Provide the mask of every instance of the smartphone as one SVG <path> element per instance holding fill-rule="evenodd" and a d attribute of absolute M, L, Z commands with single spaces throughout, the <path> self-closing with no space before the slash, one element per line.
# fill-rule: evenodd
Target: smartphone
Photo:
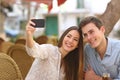
<path fill-rule="evenodd" d="M 32 19 L 31 21 L 35 23 L 35 27 L 33 24 L 32 26 L 36 28 L 44 28 L 45 26 L 45 19 Z"/>

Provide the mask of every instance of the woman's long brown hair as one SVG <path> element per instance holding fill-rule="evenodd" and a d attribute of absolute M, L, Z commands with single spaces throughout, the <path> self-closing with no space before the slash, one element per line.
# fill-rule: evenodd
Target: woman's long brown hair
<path fill-rule="evenodd" d="M 70 52 L 65 56 L 63 60 L 65 69 L 65 80 L 83 80 L 83 64 L 84 66 L 83 61 L 83 41 L 82 32 L 80 31 L 79 30 L 77 26 L 72 26 L 66 30 L 63 34 L 59 40 L 58 45 L 59 48 L 60 46 L 61 48 L 64 37 L 68 34 L 66 33 L 70 32 L 72 30 L 77 30 L 79 33 L 80 37 L 78 45 L 78 47 L 74 50 Z"/>

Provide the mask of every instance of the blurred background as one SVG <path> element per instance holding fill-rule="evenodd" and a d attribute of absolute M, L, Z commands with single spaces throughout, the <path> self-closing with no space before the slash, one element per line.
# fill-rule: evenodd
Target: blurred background
<path fill-rule="evenodd" d="M 30 18 L 36 18 L 45 19 L 45 26 L 46 27 L 37 29 L 34 35 L 34 38 L 44 35 L 48 37 L 53 37 L 58 39 L 64 31 L 67 28 L 71 26 L 78 25 L 81 19 L 89 15 L 102 15 L 105 10 L 107 6 L 107 4 L 112 0 L 0 0 L 0 37 L 1 37 L 6 41 L 10 41 L 14 42 L 17 38 L 24 37 L 25 37 L 25 28 L 26 24 Z M 119 39 L 120 35 L 120 21 L 118 21 L 115 26 L 111 33 L 109 35 L 110 37 L 117 38 Z"/>
<path fill-rule="evenodd" d="M 45 19 L 45 24 L 44 28 L 37 28 L 34 34 L 34 38 L 37 43 L 42 44 L 49 43 L 55 45 L 57 45 L 58 40 L 61 35 L 68 27 L 72 26 L 76 26 L 80 24 L 81 19 L 85 17 L 90 15 L 97 16 L 102 20 L 105 26 L 107 34 L 108 37 L 120 39 L 120 0 L 0 0 L 0 56 L 0 74 L 0 80 L 5 80 L 3 79 L 10 80 L 16 80 L 16 75 L 14 70 L 18 70 L 19 78 L 23 78 L 23 79 L 24 80 L 31 66 L 34 59 L 31 56 L 27 55 L 27 53 L 25 47 L 25 43 L 26 41 L 25 36 L 26 36 L 25 32 L 25 28 L 26 24 L 30 18 Z M 3 61 L 8 61 L 8 59 L 6 60 L 2 60 L 3 58 L 2 54 L 1 53 L 4 53 L 11 57 L 16 63 L 17 64 L 19 69 L 12 69 L 16 67 L 6 66 L 8 62 L 4 62 Z M 19 80 L 23 80 L 21 79 L 19 79 Z M 4 63 L 4 67 L 3 64 L 3 63 Z"/>

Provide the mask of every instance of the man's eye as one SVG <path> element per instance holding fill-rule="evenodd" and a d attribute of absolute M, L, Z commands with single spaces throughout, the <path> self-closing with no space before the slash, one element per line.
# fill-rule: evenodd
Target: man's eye
<path fill-rule="evenodd" d="M 93 31 L 88 32 L 91 34 L 92 34 L 95 32 Z"/>

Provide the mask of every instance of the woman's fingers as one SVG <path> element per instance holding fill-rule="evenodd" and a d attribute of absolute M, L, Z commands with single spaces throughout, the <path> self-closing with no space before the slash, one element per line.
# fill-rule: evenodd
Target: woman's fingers
<path fill-rule="evenodd" d="M 26 30 L 27 34 L 33 34 L 35 30 L 35 28 L 31 25 L 35 25 L 35 23 L 30 20 L 32 19 L 30 19 L 27 24 L 26 26 Z"/>

